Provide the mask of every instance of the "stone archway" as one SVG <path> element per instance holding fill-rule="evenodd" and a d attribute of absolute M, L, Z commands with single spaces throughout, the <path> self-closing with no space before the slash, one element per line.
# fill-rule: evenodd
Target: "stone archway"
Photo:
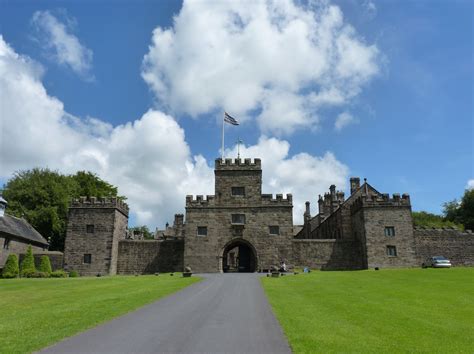
<path fill-rule="evenodd" d="M 256 251 L 251 243 L 243 239 L 234 239 L 225 245 L 221 252 L 219 266 L 219 271 L 224 273 L 229 272 L 253 272 L 257 271 L 258 260 Z"/>

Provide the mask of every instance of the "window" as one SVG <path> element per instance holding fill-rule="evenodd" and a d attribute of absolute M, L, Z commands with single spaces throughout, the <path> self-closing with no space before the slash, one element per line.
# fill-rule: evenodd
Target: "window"
<path fill-rule="evenodd" d="M 11 240 L 7 238 L 5 238 L 3 248 L 4 249 L 8 250 L 9 249 L 9 245 Z"/>
<path fill-rule="evenodd" d="M 232 214 L 232 224 L 245 224 L 245 214 Z"/>
<path fill-rule="evenodd" d="M 207 227 L 205 226 L 198 226 L 197 229 L 197 236 L 207 236 Z"/>
<path fill-rule="evenodd" d="M 88 224 L 90 225 L 86 225 L 86 232 L 89 233 L 94 233 L 94 225 Z"/>
<path fill-rule="evenodd" d="M 86 264 L 91 264 L 91 254 L 84 254 L 83 263 Z"/>
<path fill-rule="evenodd" d="M 232 196 L 245 196 L 245 188 L 243 187 L 233 187 L 232 186 L 231 191 Z"/>
<path fill-rule="evenodd" d="M 395 228 L 393 227 L 385 227 L 384 232 L 385 236 L 387 236 L 391 237 L 395 236 Z"/>
<path fill-rule="evenodd" d="M 393 256 L 393 257 L 397 256 L 396 246 L 387 246 L 386 248 L 386 252 L 388 256 Z"/>
<path fill-rule="evenodd" d="M 272 235 L 278 235 L 280 234 L 279 230 L 279 226 L 269 226 L 269 233 Z"/>

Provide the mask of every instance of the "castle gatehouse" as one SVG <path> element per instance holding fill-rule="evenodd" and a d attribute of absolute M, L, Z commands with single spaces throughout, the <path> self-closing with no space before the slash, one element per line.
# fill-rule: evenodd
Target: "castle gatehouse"
<path fill-rule="evenodd" d="M 303 225 L 293 225 L 293 200 L 291 194 L 262 194 L 262 164 L 260 159 L 216 159 L 215 164 L 215 195 L 186 197 L 185 214 L 176 214 L 173 225 L 159 232 L 155 240 L 137 239 L 127 231 L 128 217 L 128 206 L 117 198 L 81 198 L 72 202 L 70 206 L 64 257 L 65 270 L 78 270 L 82 275 L 109 274 L 148 274 L 158 272 L 178 272 L 188 265 L 195 272 L 245 272 L 266 271 L 283 261 L 289 266 L 333 270 L 420 266 L 425 256 L 432 255 L 443 255 L 451 259 L 454 265 L 474 265 L 474 234 L 453 229 L 416 229 L 413 225 L 410 196 L 397 194 L 389 195 L 378 191 L 366 181 L 362 184 L 357 176 L 350 179 L 350 193 L 347 197 L 332 184 L 325 195 L 318 198 L 318 213 L 312 217 L 310 203 L 306 202 Z"/>

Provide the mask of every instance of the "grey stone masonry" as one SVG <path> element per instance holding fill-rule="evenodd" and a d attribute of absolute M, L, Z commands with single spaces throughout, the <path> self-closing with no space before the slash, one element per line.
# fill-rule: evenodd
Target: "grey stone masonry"
<path fill-rule="evenodd" d="M 401 198 L 399 194 L 394 194 L 392 198 L 389 198 L 388 194 L 374 195 L 369 194 L 358 198 L 351 207 L 351 212 L 353 219 L 353 230 L 358 233 L 363 248 L 362 252 L 367 268 L 380 267 L 408 267 L 417 265 L 411 208 L 410 197 L 405 193 Z"/>
<path fill-rule="evenodd" d="M 82 275 L 114 275 L 117 271 L 118 249 L 118 241 L 125 238 L 128 221 L 128 206 L 122 200 L 115 198 L 97 198 L 93 197 L 89 198 L 82 197 L 72 202 L 69 211 L 67 231 L 64 256 L 64 266 L 67 271 L 76 270 Z"/>
<path fill-rule="evenodd" d="M 243 245 L 250 249 L 255 263 L 254 270 L 267 269 L 272 265 L 278 265 L 281 260 L 288 260 L 291 256 L 291 241 L 293 234 L 292 205 L 292 196 L 278 194 L 274 197 L 268 194 L 261 194 L 262 182 L 262 173 L 260 159 L 226 160 L 217 159 L 215 163 L 215 195 L 209 196 L 186 197 L 185 247 L 184 252 L 184 265 L 192 268 L 194 272 L 216 272 L 223 271 L 223 260 L 226 251 L 235 246 Z M 206 235 L 198 235 L 198 228 L 206 228 Z M 278 234 L 270 234 L 270 226 L 275 226 L 274 230 L 278 229 Z M 236 215 L 243 219 L 236 220 Z M 234 189 L 238 189 L 238 193 L 234 193 Z"/>

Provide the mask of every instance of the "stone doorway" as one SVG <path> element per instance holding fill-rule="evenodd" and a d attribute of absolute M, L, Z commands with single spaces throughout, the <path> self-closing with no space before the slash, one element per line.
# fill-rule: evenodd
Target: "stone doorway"
<path fill-rule="evenodd" d="M 221 258 L 220 271 L 225 273 L 240 272 L 255 272 L 257 269 L 257 259 L 256 252 L 254 248 L 248 241 L 241 239 L 237 240 L 233 240 L 224 247 Z"/>

